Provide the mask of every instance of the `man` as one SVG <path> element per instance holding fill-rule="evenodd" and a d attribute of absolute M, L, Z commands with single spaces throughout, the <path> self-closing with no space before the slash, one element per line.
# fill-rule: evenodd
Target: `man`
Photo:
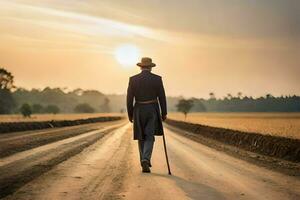
<path fill-rule="evenodd" d="M 138 140 L 139 149 L 140 155 L 140 160 L 142 168 L 142 172 L 150 173 L 151 164 L 151 158 L 154 142 L 155 140 L 154 135 L 163 135 L 163 129 L 162 120 L 165 120 L 167 117 L 167 111 L 166 98 L 162 80 L 160 76 L 151 73 L 151 69 L 156 66 L 152 61 L 152 59 L 147 57 L 143 57 L 140 63 L 137 63 L 142 72 L 134 76 L 130 77 L 129 82 L 127 93 L 127 109 L 128 115 L 130 122 L 133 122 L 134 140 Z M 133 101 L 134 101 L 135 99 L 135 105 Z"/>

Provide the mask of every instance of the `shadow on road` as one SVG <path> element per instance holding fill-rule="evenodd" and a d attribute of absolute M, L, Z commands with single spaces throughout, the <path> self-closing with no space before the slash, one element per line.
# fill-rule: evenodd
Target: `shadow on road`
<path fill-rule="evenodd" d="M 173 180 L 176 184 L 179 187 L 184 191 L 189 198 L 194 199 L 199 199 L 214 200 L 216 199 L 221 200 L 226 198 L 219 192 L 215 189 L 206 185 L 198 183 L 193 182 L 177 176 L 172 175 L 172 176 L 165 174 L 167 175 L 155 173 L 151 173 L 150 176 L 157 176 Z"/>

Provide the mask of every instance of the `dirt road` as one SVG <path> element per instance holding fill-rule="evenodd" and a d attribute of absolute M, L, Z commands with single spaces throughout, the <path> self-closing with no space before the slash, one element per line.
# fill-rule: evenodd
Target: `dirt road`
<path fill-rule="evenodd" d="M 95 143 L 86 148 L 82 152 L 55 166 L 50 170 L 21 187 L 13 194 L 4 199 L 105 199 L 185 199 L 273 199 L 300 199 L 300 182 L 299 178 L 288 176 L 259 167 L 210 148 L 186 138 L 166 129 L 166 134 L 170 160 L 173 176 L 168 175 L 163 151 L 162 138 L 156 137 L 152 163 L 152 174 L 142 174 L 139 165 L 136 141 L 132 141 L 131 124 L 127 124 L 106 134 Z M 12 162 L 8 157 L 5 164 L 2 159 L 2 168 Z M 25 153 L 22 158 L 24 160 L 29 159 Z M 86 137 L 90 137 L 94 133 L 90 133 Z M 61 145 L 55 143 L 57 147 Z"/>

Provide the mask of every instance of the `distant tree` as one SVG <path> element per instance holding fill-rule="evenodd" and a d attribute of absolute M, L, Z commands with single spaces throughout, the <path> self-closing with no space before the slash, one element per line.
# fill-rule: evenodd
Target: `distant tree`
<path fill-rule="evenodd" d="M 215 94 L 212 92 L 209 93 L 210 99 L 216 99 Z"/>
<path fill-rule="evenodd" d="M 33 104 L 32 107 L 32 112 L 35 113 L 42 113 L 44 111 L 44 107 L 40 104 Z"/>
<path fill-rule="evenodd" d="M 0 114 L 10 114 L 15 106 L 15 102 L 13 98 L 11 93 L 11 89 L 14 88 L 13 82 L 14 82 L 13 78 L 14 78 L 12 74 L 3 68 L 0 68 Z"/>
<path fill-rule="evenodd" d="M 238 98 L 240 98 L 241 100 L 242 96 L 242 92 L 238 92 L 237 94 Z"/>
<path fill-rule="evenodd" d="M 267 94 L 266 97 L 267 99 L 272 98 L 273 98 L 273 95 L 271 94 Z"/>
<path fill-rule="evenodd" d="M 232 99 L 232 95 L 229 93 L 228 92 L 227 97 L 228 99 Z"/>
<path fill-rule="evenodd" d="M 13 88 L 14 86 L 13 84 L 14 80 L 13 80 L 14 78 L 12 74 L 5 69 L 4 68 L 0 68 L 0 89 L 7 89 L 9 90 Z"/>
<path fill-rule="evenodd" d="M 21 114 L 25 117 L 30 117 L 32 113 L 32 110 L 29 104 L 26 103 L 24 104 L 20 107 L 20 110 Z"/>
<path fill-rule="evenodd" d="M 187 116 L 187 115 L 190 111 L 193 106 L 193 100 L 191 99 L 185 100 L 187 99 L 181 99 L 176 106 L 177 107 L 177 111 L 178 111 L 184 114 L 185 118 L 185 121 Z"/>
<path fill-rule="evenodd" d="M 56 114 L 60 112 L 60 110 L 58 106 L 54 105 L 49 105 L 45 107 L 44 112 L 47 113 Z"/>
<path fill-rule="evenodd" d="M 95 109 L 88 104 L 86 103 L 82 103 L 84 104 L 78 104 L 74 109 L 75 112 L 78 113 L 94 113 L 95 111 Z"/>

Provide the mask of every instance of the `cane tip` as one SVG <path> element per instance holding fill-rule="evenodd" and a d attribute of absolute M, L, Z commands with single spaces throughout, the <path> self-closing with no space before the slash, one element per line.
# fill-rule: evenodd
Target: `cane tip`
<path fill-rule="evenodd" d="M 172 175 L 170 171 L 168 174 L 171 175 Z"/>

